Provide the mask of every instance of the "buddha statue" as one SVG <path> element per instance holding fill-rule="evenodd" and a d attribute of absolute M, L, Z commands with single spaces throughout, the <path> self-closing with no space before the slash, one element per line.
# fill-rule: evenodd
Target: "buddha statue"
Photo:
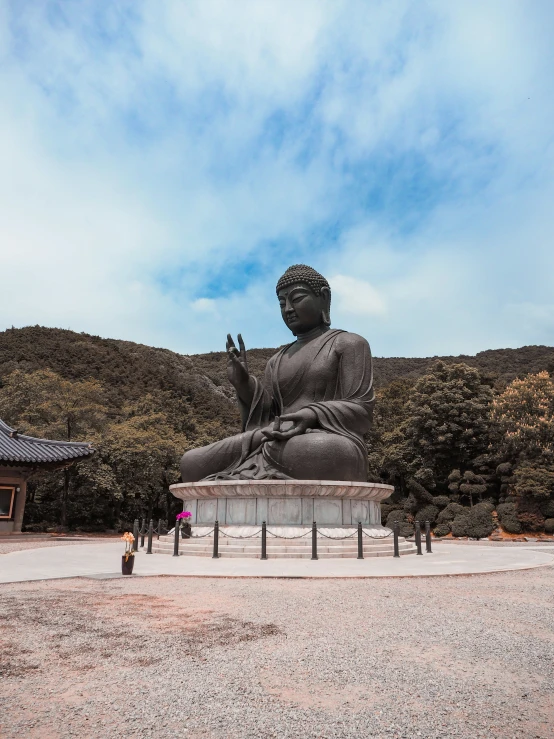
<path fill-rule="evenodd" d="M 330 327 L 331 290 L 326 278 L 307 265 L 292 265 L 279 280 L 276 289 L 283 320 L 296 338 L 269 359 L 263 383 L 249 373 L 244 342 L 239 333 L 237 348 L 231 336 L 227 336 L 227 367 L 229 380 L 235 388 L 242 418 L 242 433 L 185 453 L 181 462 L 182 482 L 213 480 L 277 479 L 367 481 L 367 455 L 363 437 L 371 425 L 374 400 L 371 353 L 367 341 L 358 335 Z"/>

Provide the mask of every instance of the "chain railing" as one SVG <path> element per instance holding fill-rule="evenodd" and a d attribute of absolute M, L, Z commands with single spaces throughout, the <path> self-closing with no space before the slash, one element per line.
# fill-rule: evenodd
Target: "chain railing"
<path fill-rule="evenodd" d="M 267 525 L 264 520 L 261 529 L 248 535 L 234 535 L 220 529 L 217 519 L 212 530 L 200 535 L 190 533 L 187 539 L 201 539 L 213 535 L 213 558 L 219 558 L 219 535 L 236 540 L 243 540 L 257 538 L 261 533 L 261 560 L 267 560 L 267 534 L 277 539 L 292 540 L 305 538 L 311 534 L 312 538 L 312 560 L 318 559 L 317 544 L 318 535 L 328 540 L 337 541 L 349 540 L 357 537 L 358 550 L 357 559 L 364 559 L 363 536 L 375 540 L 387 539 L 393 535 L 394 549 L 394 557 L 400 557 L 399 542 L 399 523 L 395 520 L 393 530 L 383 535 L 375 536 L 363 530 L 362 522 L 358 522 L 357 530 L 346 536 L 331 536 L 318 529 L 314 520 L 311 529 L 297 536 L 283 536 L 267 530 Z M 415 538 L 417 554 L 422 556 L 421 526 L 419 521 L 415 521 Z M 172 531 L 174 535 L 174 556 L 179 556 L 179 543 L 180 521 L 176 519 L 176 525 Z M 432 553 L 431 542 L 430 521 L 425 521 L 426 553 Z M 153 523 L 151 520 L 148 535 L 148 548 L 147 553 L 152 553 L 152 539 Z M 135 523 L 138 528 L 138 520 Z"/>

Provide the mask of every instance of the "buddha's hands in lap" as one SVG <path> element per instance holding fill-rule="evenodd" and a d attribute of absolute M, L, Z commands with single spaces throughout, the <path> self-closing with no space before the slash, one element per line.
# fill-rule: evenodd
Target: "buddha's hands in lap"
<path fill-rule="evenodd" d="M 308 408 L 304 408 L 296 412 L 283 415 L 275 418 L 273 426 L 262 429 L 262 432 L 267 439 L 283 441 L 298 435 L 304 434 L 308 430 L 317 427 L 317 417 L 314 411 Z M 291 422 L 293 426 L 285 430 L 281 430 L 281 424 Z"/>

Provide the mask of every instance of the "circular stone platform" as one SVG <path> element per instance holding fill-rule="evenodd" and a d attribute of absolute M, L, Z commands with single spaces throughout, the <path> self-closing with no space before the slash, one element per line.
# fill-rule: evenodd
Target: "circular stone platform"
<path fill-rule="evenodd" d="M 169 488 L 174 496 L 183 500 L 183 509 L 192 513 L 190 521 L 194 525 L 213 525 L 215 520 L 225 526 L 260 526 L 263 520 L 270 526 L 311 526 L 314 520 L 320 526 L 357 526 L 359 521 L 364 525 L 381 525 L 380 502 L 390 496 L 394 490 L 393 486 L 381 484 L 344 481 L 286 480 L 250 480 L 228 481 L 224 480 L 174 484 Z"/>
<path fill-rule="evenodd" d="M 171 492 L 183 501 L 183 510 L 191 512 L 190 521 L 193 527 L 193 537 L 182 542 L 180 553 L 186 556 L 212 556 L 214 522 L 219 522 L 219 557 L 260 558 L 261 523 L 267 523 L 267 555 L 272 558 L 310 558 L 312 522 L 317 522 L 318 556 L 322 558 L 340 558 L 357 557 L 357 526 L 362 523 L 364 557 L 392 556 L 394 552 L 392 531 L 381 525 L 380 501 L 390 496 L 395 489 L 391 486 L 377 483 L 313 480 L 228 480 L 177 484 L 170 487 Z M 171 532 L 153 544 L 154 553 L 173 553 L 173 536 Z M 413 554 L 416 550 L 415 546 L 399 538 L 399 554 Z"/>

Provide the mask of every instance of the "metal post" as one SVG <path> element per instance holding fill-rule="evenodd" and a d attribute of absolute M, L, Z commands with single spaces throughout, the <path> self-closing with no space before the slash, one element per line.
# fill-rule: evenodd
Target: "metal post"
<path fill-rule="evenodd" d="M 133 550 L 135 551 L 139 550 L 138 549 L 139 524 L 138 519 L 134 519 L 133 530 L 133 534 L 134 538 L 133 545 Z"/>
<path fill-rule="evenodd" d="M 426 550 L 427 553 L 432 553 L 431 538 L 430 522 L 426 520 L 425 525 Z"/>
<path fill-rule="evenodd" d="M 162 521 L 161 519 L 158 519 L 157 534 L 157 538 L 159 541 L 161 533 Z"/>
<path fill-rule="evenodd" d="M 219 558 L 219 549 L 218 551 L 219 543 L 219 524 L 216 519 L 214 526 L 214 532 L 213 553 L 212 558 Z"/>
<path fill-rule="evenodd" d="M 316 523 L 314 520 L 312 527 L 312 554 L 311 558 L 312 560 L 316 560 L 318 559 L 317 548 L 317 528 Z"/>
<path fill-rule="evenodd" d="M 414 523 L 415 527 L 415 541 L 417 549 L 417 555 L 423 555 L 422 551 L 421 532 L 420 522 L 416 520 Z"/>
<path fill-rule="evenodd" d="M 147 554 L 152 554 L 152 550 L 153 528 L 153 521 L 151 518 L 150 521 L 148 531 L 148 539 L 147 550 Z"/>
<path fill-rule="evenodd" d="M 399 525 L 398 521 L 395 521 L 393 527 L 394 550 L 394 557 L 400 557 L 399 548 Z"/>
<path fill-rule="evenodd" d="M 264 521 L 262 522 L 261 551 L 261 560 L 267 560 L 267 541 L 266 522 Z"/>
<path fill-rule="evenodd" d="M 358 521 L 358 529 L 357 533 L 358 539 L 358 552 L 357 559 L 362 559 L 364 558 L 363 549 L 363 542 L 362 538 L 363 534 L 362 527 L 362 523 Z"/>
<path fill-rule="evenodd" d="M 180 521 L 176 520 L 175 524 L 174 535 L 174 551 L 173 556 L 179 556 L 179 537 Z"/>
<path fill-rule="evenodd" d="M 146 520 L 144 517 L 142 520 L 140 535 L 141 533 L 141 545 L 140 543 L 141 548 L 144 548 L 145 534 L 146 524 Z"/>

